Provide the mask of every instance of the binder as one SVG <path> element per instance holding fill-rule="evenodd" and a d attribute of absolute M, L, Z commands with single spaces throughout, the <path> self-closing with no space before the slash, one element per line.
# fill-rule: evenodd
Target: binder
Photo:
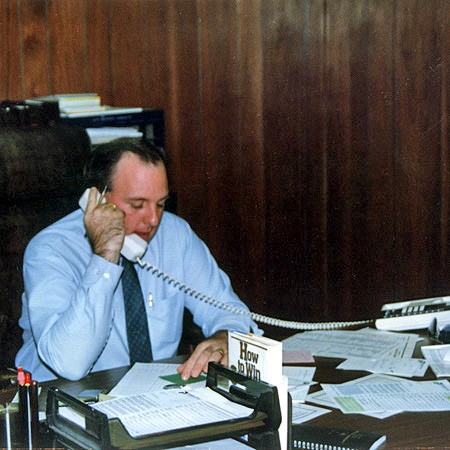
<path fill-rule="evenodd" d="M 101 450 L 114 449 L 167 448 L 184 445 L 189 445 L 229 437 L 237 439 L 244 435 L 248 436 L 248 443 L 258 449 L 281 449 L 277 431 L 281 421 L 281 416 L 277 388 L 267 383 L 256 381 L 217 363 L 211 362 L 209 365 L 206 386 L 229 400 L 251 408 L 253 412 L 246 417 L 167 431 L 163 433 L 156 433 L 139 438 L 132 438 L 117 418 L 108 420 L 106 415 L 94 409 L 79 400 L 56 388 L 50 388 L 47 397 L 47 426 L 55 435 L 56 440 L 69 448 Z M 81 420 L 83 425 L 76 424 L 59 413 L 59 408 L 68 406 Z"/>

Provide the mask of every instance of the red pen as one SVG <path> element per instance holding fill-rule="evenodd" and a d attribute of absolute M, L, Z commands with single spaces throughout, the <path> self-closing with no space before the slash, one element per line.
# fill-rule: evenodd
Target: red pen
<path fill-rule="evenodd" d="M 17 381 L 20 386 L 24 386 L 25 384 L 25 373 L 22 367 L 20 366 L 18 367 L 17 368 Z"/>
<path fill-rule="evenodd" d="M 28 450 L 32 450 L 33 446 L 32 441 L 32 425 L 31 421 L 32 419 L 31 414 L 30 393 L 31 379 L 31 375 L 28 371 L 25 374 L 25 386 L 26 392 L 25 390 L 26 398 L 26 415 L 27 434 L 28 440 Z"/>

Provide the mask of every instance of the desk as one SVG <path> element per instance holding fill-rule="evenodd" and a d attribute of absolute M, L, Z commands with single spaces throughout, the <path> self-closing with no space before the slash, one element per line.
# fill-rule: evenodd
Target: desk
<path fill-rule="evenodd" d="M 390 450 L 399 449 L 450 449 L 450 411 L 442 412 L 431 412 L 401 413 L 383 420 L 357 414 L 343 414 L 338 409 L 306 423 L 311 425 L 346 428 L 380 432 L 387 436 L 387 443 L 385 448 Z M 58 380 L 42 384 L 43 390 L 40 399 L 41 411 L 45 408 L 46 389 L 50 386 L 56 386 L 73 396 L 86 389 L 101 388 L 108 390 L 115 386 L 130 367 L 123 367 L 114 369 L 93 373 L 82 380 L 75 382 L 64 380 Z M 316 358 L 316 371 L 314 381 L 326 383 L 339 383 L 364 376 L 366 372 L 336 370 L 336 366 L 343 360 L 328 358 Z M 430 341 L 426 339 L 416 346 L 414 357 L 422 357 L 420 350 L 420 345 L 429 345 Z M 429 368 L 425 377 L 416 380 L 436 379 L 433 373 Z M 164 362 L 181 362 L 180 356 L 176 359 L 167 360 Z"/>
<path fill-rule="evenodd" d="M 358 414 L 344 414 L 339 410 L 334 410 L 329 413 L 307 422 L 307 424 L 328 427 L 334 427 L 350 429 L 359 429 L 367 431 L 374 431 L 387 435 L 386 449 L 392 450 L 397 449 L 420 449 L 437 450 L 450 449 L 450 411 L 440 412 L 407 412 L 398 414 L 385 419 L 378 419 Z M 367 375 L 367 372 L 337 370 L 336 366 L 343 360 L 330 358 L 316 358 L 316 371 L 314 380 L 320 383 L 332 383 L 337 384 Z M 430 341 L 426 338 L 416 345 L 414 357 L 424 358 L 419 348 L 423 345 L 431 345 Z M 437 379 L 429 367 L 424 378 L 413 378 L 414 381 Z"/>

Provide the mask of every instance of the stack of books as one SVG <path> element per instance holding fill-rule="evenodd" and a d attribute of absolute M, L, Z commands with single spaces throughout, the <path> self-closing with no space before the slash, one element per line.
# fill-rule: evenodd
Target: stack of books
<path fill-rule="evenodd" d="M 101 98 L 98 93 L 75 93 L 46 95 L 25 100 L 25 104 L 43 107 L 53 122 L 85 128 L 93 146 L 122 137 L 143 138 L 150 141 L 160 147 L 164 147 L 164 124 L 163 111 L 158 109 L 144 109 L 140 107 L 127 107 L 103 105 Z"/>
<path fill-rule="evenodd" d="M 25 101 L 29 104 L 44 103 L 53 104 L 58 107 L 59 116 L 63 118 L 75 118 L 95 116 L 99 114 L 104 115 L 109 115 L 135 113 L 142 112 L 144 108 L 138 107 L 116 107 L 102 104 L 101 97 L 96 93 L 75 93 L 73 94 L 59 94 L 36 97 Z"/>

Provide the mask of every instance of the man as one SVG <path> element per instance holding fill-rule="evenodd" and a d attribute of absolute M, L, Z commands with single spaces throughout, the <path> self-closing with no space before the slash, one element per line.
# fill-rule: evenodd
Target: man
<path fill-rule="evenodd" d="M 157 148 L 134 140 L 120 139 L 98 147 L 93 153 L 86 170 L 90 190 L 85 211 L 77 210 L 42 231 L 31 240 L 24 257 L 24 291 L 22 314 L 19 324 L 23 329 L 24 344 L 17 354 L 16 364 L 31 372 L 36 380 L 49 379 L 57 375 L 73 380 L 79 379 L 91 372 L 130 364 L 130 346 L 128 341 L 122 277 L 126 263 L 120 253 L 125 235 L 136 234 L 147 242 L 148 246 L 142 260 L 147 261 L 199 291 L 241 309 L 248 310 L 232 290 L 229 279 L 218 267 L 205 245 L 182 219 L 163 210 L 169 195 L 167 173 L 163 157 Z M 151 356 L 154 360 L 175 356 L 180 341 L 184 306 L 188 308 L 207 339 L 199 344 L 187 361 L 178 368 L 184 379 L 206 372 L 209 360 L 227 364 L 227 330 L 247 332 L 256 326 L 248 315 L 233 314 L 194 298 L 138 264 L 134 263 L 145 304 L 145 312 L 138 315 L 147 317 L 151 351 Z M 98 196 L 106 187 L 104 204 L 98 201 Z"/>

